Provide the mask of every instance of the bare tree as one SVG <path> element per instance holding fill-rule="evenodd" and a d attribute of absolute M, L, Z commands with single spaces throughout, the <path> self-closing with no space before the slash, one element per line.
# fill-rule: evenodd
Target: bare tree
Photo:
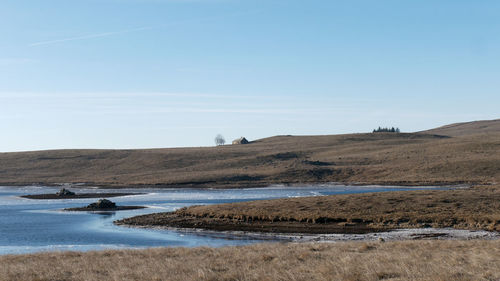
<path fill-rule="evenodd" d="M 225 140 L 223 136 L 220 134 L 218 134 L 215 138 L 215 144 L 218 146 L 223 145 L 225 144 Z"/>

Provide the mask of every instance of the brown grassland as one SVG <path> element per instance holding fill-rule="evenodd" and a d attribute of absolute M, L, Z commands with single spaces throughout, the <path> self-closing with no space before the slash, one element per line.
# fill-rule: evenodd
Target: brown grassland
<path fill-rule="evenodd" d="M 47 253 L 0 256 L 0 280 L 21 281 L 31 280 L 42 281 L 94 281 L 108 280 L 121 281 L 144 280 L 177 280 L 181 281 L 198 280 L 342 280 L 350 281 L 359 280 L 427 280 L 431 281 L 450 280 L 500 280 L 500 241 L 460 241 L 420 240 L 416 241 L 388 242 L 384 243 L 376 242 L 369 243 L 361 242 L 313 244 L 261 244 L 249 246 L 214 248 L 203 247 L 197 248 L 164 248 L 141 250 L 100 251 L 83 253 L 79 252 Z"/>
<path fill-rule="evenodd" d="M 79 182 L 110 187 L 136 186 L 179 187 L 238 187 L 266 185 L 276 183 L 336 182 L 364 184 L 436 185 L 466 183 L 473 187 L 468 189 L 395 192 L 272 200 L 184 208 L 175 212 L 130 218 L 117 223 L 151 226 L 199 227 L 220 230 L 241 230 L 279 232 L 364 232 L 406 227 L 451 227 L 500 231 L 500 120 L 450 125 L 425 132 L 410 134 L 379 133 L 326 136 L 280 136 L 256 141 L 250 144 L 207 148 L 154 149 L 146 150 L 65 150 L 0 154 L 0 184 L 10 184 Z M 328 244 L 263 244 L 239 247 L 207 248 L 172 248 L 78 253 L 74 252 L 0 256 L 0 280 L 60 280 L 355 280 L 500 280 L 500 241 L 458 241 L 421 240 L 380 243 L 353 242 Z"/>
<path fill-rule="evenodd" d="M 497 182 L 500 177 L 500 132 L 497 128 L 500 120 L 457 125 L 453 126 L 452 136 L 463 127 L 460 136 L 447 137 L 435 135 L 448 132 L 448 128 L 431 130 L 432 134 L 423 133 L 380 133 L 320 136 L 279 136 L 255 141 L 247 145 L 230 145 L 218 147 L 125 150 L 64 150 L 6 153 L 0 153 L 0 185 L 76 183 L 84 183 L 91 185 L 118 187 L 136 186 L 177 187 L 222 187 L 263 186 L 275 183 L 305 183 L 330 182 L 384 184 L 406 184 L 485 183 Z"/>

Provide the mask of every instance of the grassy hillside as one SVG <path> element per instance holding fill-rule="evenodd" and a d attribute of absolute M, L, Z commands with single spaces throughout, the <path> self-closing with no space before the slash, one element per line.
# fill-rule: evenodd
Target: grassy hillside
<path fill-rule="evenodd" d="M 266 185 L 274 183 L 329 182 L 404 184 L 475 183 L 497 182 L 500 178 L 500 130 L 496 130 L 500 121 L 496 120 L 490 125 L 488 134 L 467 134 L 454 137 L 448 137 L 431 134 L 379 133 L 322 136 L 279 136 L 258 140 L 247 145 L 230 145 L 219 147 L 128 150 L 64 150 L 6 153 L 0 153 L 0 185 L 41 183 L 45 184 L 66 183 L 86 183 L 92 185 L 112 186 L 145 185 L 164 186 L 229 187 Z"/>
<path fill-rule="evenodd" d="M 457 123 L 447 125 L 433 129 L 421 132 L 424 133 L 435 134 L 447 136 L 451 136 L 455 137 L 460 136 L 480 134 L 486 134 L 500 132 L 500 118 L 495 120 L 486 120 L 469 122 Z"/>

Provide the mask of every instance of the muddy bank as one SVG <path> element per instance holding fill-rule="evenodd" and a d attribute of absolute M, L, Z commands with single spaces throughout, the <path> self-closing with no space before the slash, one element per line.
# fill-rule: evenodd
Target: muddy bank
<path fill-rule="evenodd" d="M 262 221 L 247 222 L 228 219 L 200 218 L 188 216 L 180 216 L 175 213 L 156 213 L 154 214 L 142 215 L 113 222 L 118 225 L 136 226 L 143 227 L 169 227 L 191 229 L 201 229 L 217 231 L 233 231 L 254 232 L 277 233 L 303 233 L 316 234 L 339 233 L 353 233 L 357 234 L 386 231 L 394 228 L 375 228 L 365 224 L 333 223 L 327 223 L 323 224 L 283 221 L 274 222 Z"/>
<path fill-rule="evenodd" d="M 383 227 L 364 224 L 330 223 L 319 224 L 298 222 L 255 222 L 251 223 L 237 222 L 230 220 L 207 220 L 190 217 L 180 217 L 172 213 L 159 213 L 128 218 L 113 222 L 117 225 L 144 228 L 164 228 L 191 233 L 196 233 L 210 236 L 227 235 L 250 237 L 257 239 L 263 239 L 299 242 L 329 242 L 352 241 L 386 241 L 409 240 L 436 239 L 500 239 L 500 232 L 476 229 L 434 228 L 427 225 L 416 225 L 412 228 L 403 228 L 396 226 Z"/>
<path fill-rule="evenodd" d="M 158 226 L 155 229 L 168 229 L 188 234 L 193 234 L 216 238 L 227 237 L 229 236 L 234 238 L 266 240 L 272 241 L 304 243 L 313 242 L 321 243 L 344 242 L 350 242 L 354 241 L 365 242 L 375 241 L 380 242 L 384 242 L 410 240 L 500 240 L 500 232 L 481 230 L 468 230 L 448 228 L 425 228 L 403 229 L 395 229 L 387 231 L 360 233 L 326 233 L 322 234 L 308 233 L 277 233 L 263 232 L 241 231 L 221 231 L 192 228 L 182 228 Z M 128 227 L 151 228 L 142 226 L 130 226 Z"/>
<path fill-rule="evenodd" d="M 489 240 L 500 239 L 500 232 L 477 230 L 467 230 L 448 228 L 419 228 L 417 229 L 397 229 L 383 232 L 360 234 L 317 234 L 313 235 L 309 234 L 297 235 L 279 234 L 275 237 L 282 239 L 288 239 L 294 242 L 336 242 L 359 241 L 390 241 L 413 240 L 427 240 L 431 239 L 444 240 L 467 240 L 478 239 Z"/>

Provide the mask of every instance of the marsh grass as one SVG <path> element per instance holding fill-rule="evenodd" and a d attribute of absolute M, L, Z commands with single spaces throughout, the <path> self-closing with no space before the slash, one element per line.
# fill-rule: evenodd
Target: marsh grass
<path fill-rule="evenodd" d="M 449 227 L 468 229 L 481 229 L 500 232 L 500 185 L 484 187 L 476 187 L 471 189 L 386 192 L 280 199 L 186 207 L 171 213 L 158 213 L 129 218 L 117 222 L 118 224 L 190 227 L 222 230 L 266 231 L 273 232 L 302 232 L 317 233 L 374 231 L 398 228 L 409 228 L 432 227 L 438 228 Z"/>
<path fill-rule="evenodd" d="M 113 280 L 117 281 L 146 280 L 317 280 L 461 280 L 500 280 L 500 241 L 449 241 L 428 240 L 379 243 L 377 242 L 367 243 L 363 242 L 307 244 L 260 244 L 248 246 L 215 248 L 160 248 L 144 250 L 101 251 L 84 253 L 72 252 L 0 256 L 0 280 L 21 281 L 54 281 L 73 281 Z"/>

